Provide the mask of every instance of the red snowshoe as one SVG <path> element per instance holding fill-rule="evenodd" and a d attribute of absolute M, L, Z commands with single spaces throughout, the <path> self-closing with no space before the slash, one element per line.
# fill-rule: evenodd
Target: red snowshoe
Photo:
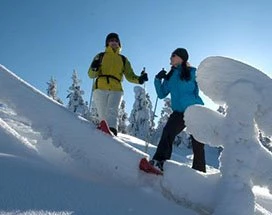
<path fill-rule="evenodd" d="M 99 129 L 105 133 L 109 134 L 109 135 L 113 136 L 113 134 L 109 128 L 109 127 L 106 121 L 104 120 L 102 120 L 98 126 L 97 129 Z"/>
<path fill-rule="evenodd" d="M 149 162 L 146 158 L 142 158 L 140 161 L 139 166 L 140 170 L 144 171 L 144 172 L 153 174 L 158 175 L 163 175 L 163 172 L 159 169 L 155 167 L 151 164 Z"/>

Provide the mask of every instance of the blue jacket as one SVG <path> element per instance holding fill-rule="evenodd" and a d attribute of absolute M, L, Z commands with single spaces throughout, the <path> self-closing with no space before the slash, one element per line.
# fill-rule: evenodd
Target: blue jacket
<path fill-rule="evenodd" d="M 171 98 L 171 103 L 172 109 L 173 111 L 184 112 L 187 107 L 191 105 L 198 104 L 204 105 L 202 104 L 204 104 L 202 100 L 199 95 L 199 89 L 196 80 L 196 68 L 191 67 L 191 78 L 189 81 L 183 80 L 180 79 L 181 70 L 181 66 L 180 66 L 176 68 L 172 68 L 174 69 L 173 73 L 169 79 L 170 80 L 163 80 L 163 81 L 156 78 L 155 78 L 154 82 L 156 91 L 157 94 L 160 99 L 165 98 L 170 92 Z"/>

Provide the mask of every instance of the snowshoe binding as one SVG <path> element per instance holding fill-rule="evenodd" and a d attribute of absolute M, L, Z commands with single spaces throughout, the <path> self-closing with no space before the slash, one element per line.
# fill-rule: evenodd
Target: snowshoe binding
<path fill-rule="evenodd" d="M 158 175 L 163 175 L 163 162 L 159 162 L 155 160 L 148 161 L 146 158 L 142 158 L 140 161 L 139 166 L 140 170 L 144 171 L 144 172 L 153 174 Z"/>

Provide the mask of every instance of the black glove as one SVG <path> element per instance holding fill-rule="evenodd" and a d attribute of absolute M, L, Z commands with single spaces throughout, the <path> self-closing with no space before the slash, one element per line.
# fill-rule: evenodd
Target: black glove
<path fill-rule="evenodd" d="M 92 62 L 91 67 L 93 71 L 97 71 L 98 70 L 100 66 L 100 62 L 98 58 L 98 60 L 96 59 Z"/>
<path fill-rule="evenodd" d="M 145 73 L 141 73 L 141 75 L 138 80 L 140 85 L 141 84 L 142 84 L 146 81 L 148 81 L 148 77 L 147 73 L 143 72 Z"/>
<path fill-rule="evenodd" d="M 165 78 L 167 76 L 166 73 L 167 73 L 163 68 L 155 77 L 155 78 L 160 80 Z"/>

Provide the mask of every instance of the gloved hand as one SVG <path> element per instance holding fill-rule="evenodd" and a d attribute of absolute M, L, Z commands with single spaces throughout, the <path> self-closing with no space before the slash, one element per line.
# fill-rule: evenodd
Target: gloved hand
<path fill-rule="evenodd" d="M 168 73 L 163 69 L 154 77 L 160 80 L 165 78 L 166 77 L 166 73 Z"/>
<path fill-rule="evenodd" d="M 92 62 L 91 67 L 93 71 L 97 71 L 98 70 L 100 66 L 100 62 L 99 59 L 96 59 Z"/>
<path fill-rule="evenodd" d="M 148 81 L 148 77 L 147 73 L 143 72 L 142 71 L 141 75 L 138 80 L 139 80 L 139 84 L 143 84 L 145 81 Z"/>

